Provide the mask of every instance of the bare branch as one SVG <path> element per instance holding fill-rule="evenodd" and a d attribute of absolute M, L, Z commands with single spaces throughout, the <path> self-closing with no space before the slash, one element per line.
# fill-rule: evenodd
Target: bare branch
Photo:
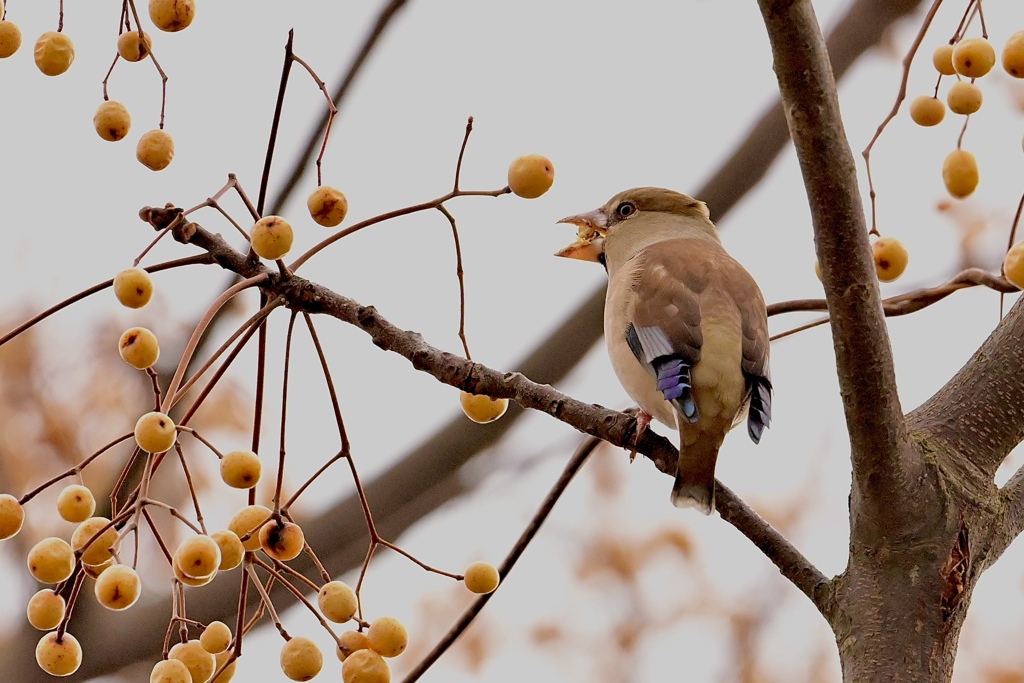
<path fill-rule="evenodd" d="M 994 526 L 995 530 L 988 548 L 985 562 L 988 566 L 996 561 L 1009 546 L 1024 530 L 1024 466 L 1021 466 L 1000 490 L 1000 496 L 1003 506 Z"/>
<path fill-rule="evenodd" d="M 752 542 L 779 569 L 780 573 L 809 598 L 826 620 L 830 620 L 833 608 L 831 582 L 785 538 L 731 490 L 716 479 L 716 508 L 723 520 L 732 525 Z"/>
<path fill-rule="evenodd" d="M 515 565 L 519 558 L 536 535 L 559 499 L 587 459 L 601 442 L 594 437 L 590 437 L 580 444 L 532 518 L 507 556 L 498 569 L 500 580 L 504 580 Z M 403 680 L 403 683 L 412 683 L 420 678 L 451 646 L 468 627 L 495 593 L 496 591 L 478 597 L 463 613 L 449 631 Z"/>

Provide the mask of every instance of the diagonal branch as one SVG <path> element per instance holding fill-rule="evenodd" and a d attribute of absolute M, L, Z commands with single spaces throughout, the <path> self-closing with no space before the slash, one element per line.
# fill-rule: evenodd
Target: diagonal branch
<path fill-rule="evenodd" d="M 930 438 L 949 447 L 951 451 L 968 460 L 980 470 L 979 479 L 990 484 L 996 470 L 1013 448 L 1024 439 L 1024 305 L 1020 299 L 962 369 L 934 395 L 907 417 L 911 430 L 928 434 Z"/>
<path fill-rule="evenodd" d="M 502 373 L 430 345 L 418 333 L 399 329 L 370 307 L 364 306 L 325 287 L 293 275 L 286 277 L 236 251 L 218 235 L 212 234 L 194 223 L 175 229 L 175 239 L 184 239 L 208 251 L 218 263 L 249 279 L 266 273 L 268 279 L 276 279 L 267 288 L 267 298 L 285 297 L 287 307 L 295 311 L 325 314 L 358 327 L 366 333 L 377 347 L 403 356 L 418 370 L 428 373 L 439 381 L 469 392 L 513 400 L 523 407 L 546 413 L 584 433 L 625 448 L 633 447 L 650 458 L 663 473 L 674 474 L 679 453 L 667 440 L 648 429 L 636 438 L 636 419 L 623 413 L 573 399 L 547 385 L 534 382 L 519 372 Z M 785 539 L 724 486 L 724 495 L 721 516 L 754 542 L 779 568 L 824 614 L 827 607 L 825 590 L 827 579 Z"/>
<path fill-rule="evenodd" d="M 906 493 L 920 478 L 922 464 L 904 449 L 908 437 L 895 385 L 895 373 L 857 180 L 855 160 L 844 133 L 835 82 L 822 36 L 810 0 L 758 0 L 771 43 L 780 90 L 788 113 L 789 127 L 803 175 L 814 227 L 816 248 L 822 267 L 843 403 L 850 437 L 854 476 L 852 510 L 863 510 L 877 529 L 890 533 L 908 519 Z"/>
<path fill-rule="evenodd" d="M 988 548 L 985 562 L 988 566 L 996 561 L 1009 546 L 1024 530 L 1024 466 L 1021 466 L 1000 491 L 1000 497 L 1003 504 L 1002 509 L 994 525 L 994 532 Z"/>
<path fill-rule="evenodd" d="M 716 479 L 716 509 L 724 520 L 732 525 L 745 536 L 772 562 L 776 565 L 782 575 L 807 596 L 827 621 L 831 621 L 833 608 L 831 582 L 784 537 L 731 490 Z"/>

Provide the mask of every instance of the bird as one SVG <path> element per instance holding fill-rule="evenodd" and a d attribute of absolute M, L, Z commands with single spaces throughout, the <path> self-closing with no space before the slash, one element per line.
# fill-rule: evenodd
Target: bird
<path fill-rule="evenodd" d="M 611 364 L 623 388 L 640 407 L 637 433 L 641 435 L 653 418 L 679 432 L 679 460 L 670 499 L 676 507 L 694 507 L 709 516 L 715 508 L 715 465 L 726 433 L 746 419 L 748 435 L 757 444 L 771 420 L 772 385 L 769 366 L 770 346 L 764 297 L 751 274 L 725 251 L 705 204 L 684 194 L 663 188 L 639 187 L 619 193 L 598 209 L 559 220 L 577 226 L 577 241 L 555 255 L 602 263 L 608 276 L 603 326 Z"/>

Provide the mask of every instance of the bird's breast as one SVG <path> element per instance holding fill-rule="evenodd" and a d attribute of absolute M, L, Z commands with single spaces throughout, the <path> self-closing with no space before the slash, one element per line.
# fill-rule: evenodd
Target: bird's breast
<path fill-rule="evenodd" d="M 631 398 L 646 412 L 659 421 L 673 428 L 677 428 L 676 411 L 657 388 L 655 379 L 651 371 L 639 362 L 628 345 L 625 335 L 634 301 L 632 287 L 625 283 L 614 281 L 619 278 L 628 279 L 632 277 L 632 269 L 624 268 L 611 274 L 606 298 L 604 328 L 610 361 L 620 383 Z"/>

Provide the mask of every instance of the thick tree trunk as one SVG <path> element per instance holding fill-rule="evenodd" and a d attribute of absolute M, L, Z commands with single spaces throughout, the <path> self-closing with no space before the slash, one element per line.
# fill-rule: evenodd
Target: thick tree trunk
<path fill-rule="evenodd" d="M 845 682 L 884 681 L 894 683 L 944 683 L 951 680 L 960 628 L 969 597 L 969 587 L 963 585 L 966 557 L 961 556 L 961 535 L 954 529 L 935 529 L 936 535 L 950 542 L 946 545 L 933 539 L 907 539 L 900 543 L 875 547 L 852 547 L 848 569 L 833 582 L 837 607 L 832 619 Z"/>

